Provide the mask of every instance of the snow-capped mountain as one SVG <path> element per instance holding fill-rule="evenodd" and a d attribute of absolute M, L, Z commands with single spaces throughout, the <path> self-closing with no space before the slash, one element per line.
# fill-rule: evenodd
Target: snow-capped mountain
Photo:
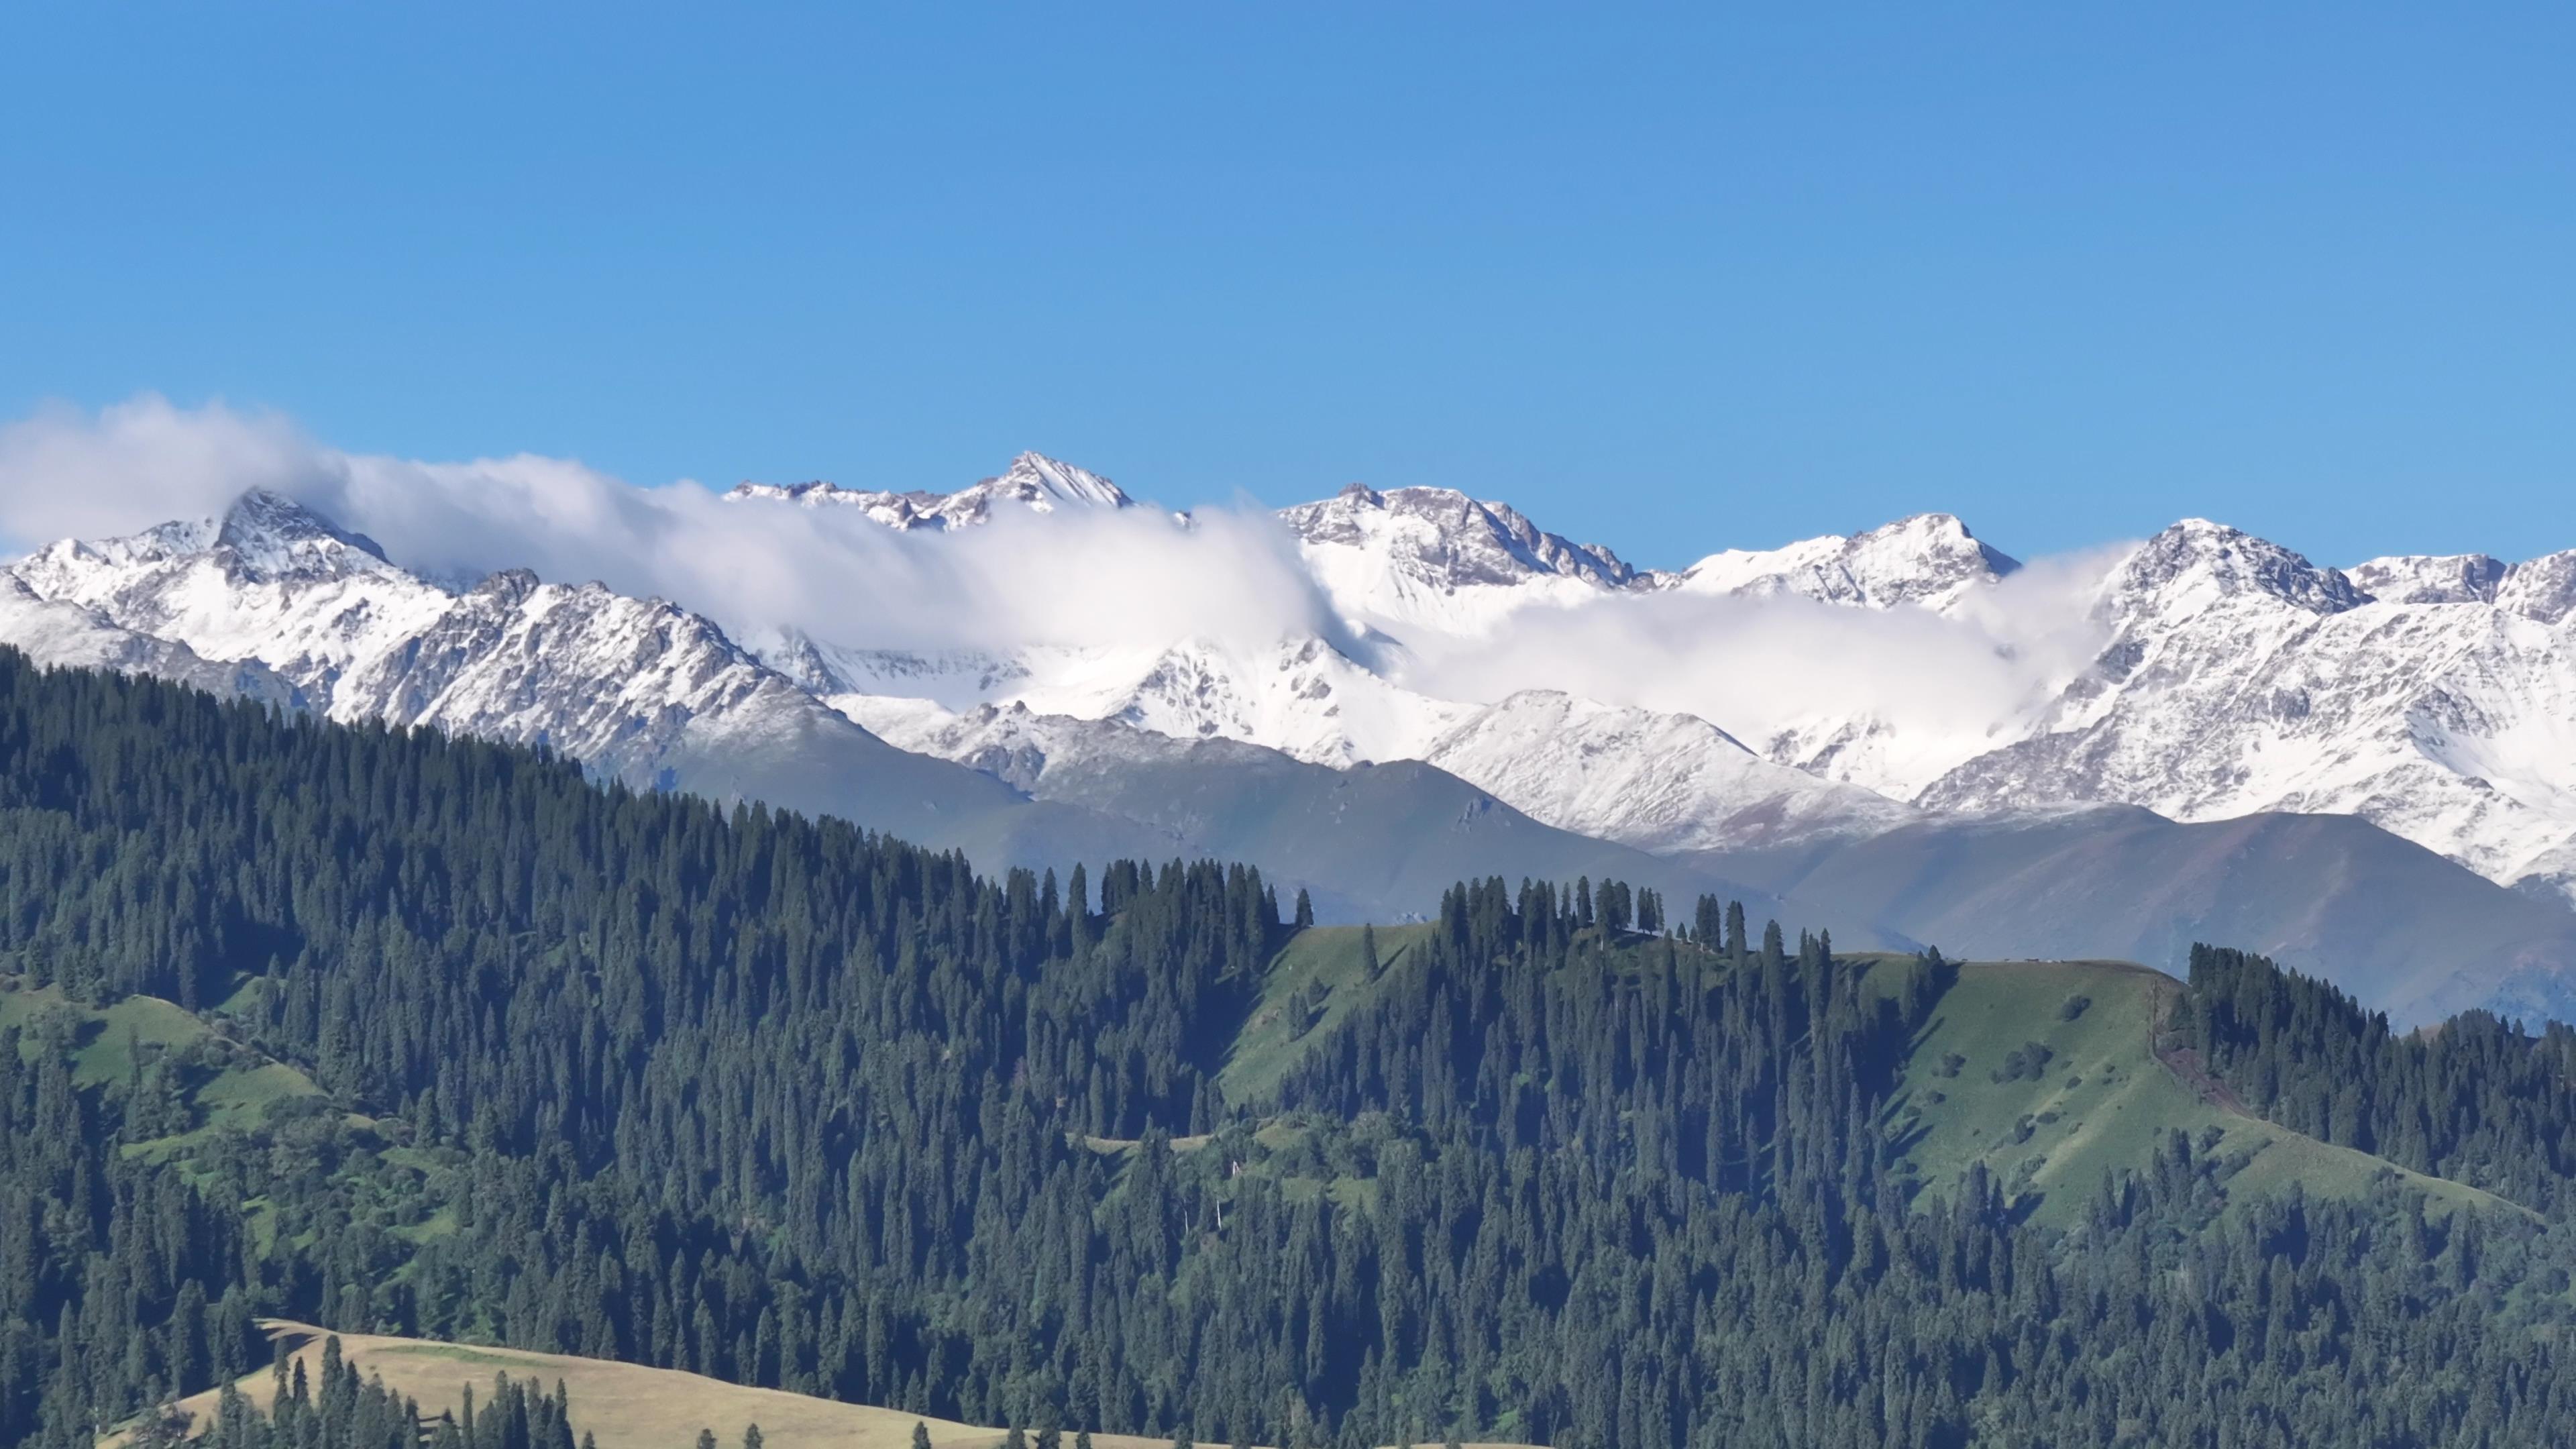
<path fill-rule="evenodd" d="M 1683 591 L 1757 597 L 1792 593 L 1822 602 L 1884 608 L 1909 603 L 1937 610 L 1956 604 L 1965 594 L 2018 570 L 2019 562 L 1976 539 L 1955 515 L 1922 514 L 1851 536 L 1823 536 L 1764 551 L 1728 550 L 1707 556 L 1677 574 L 1660 577 L 1666 585 Z"/>
<path fill-rule="evenodd" d="M 770 654 L 777 667 L 866 726 L 929 706 L 944 715 L 988 705 L 1021 705 L 1040 714 L 1109 721 L 1185 740 L 1219 738 L 1263 745 L 1312 763 L 1340 766 L 1421 756 L 1430 741 L 1471 707 L 1405 690 L 1363 666 L 1318 635 L 1263 641 L 1193 639 L 1167 646 L 1076 648 L 1040 645 L 1004 653 L 981 649 L 932 652 L 848 648 L 796 635 Z"/>
<path fill-rule="evenodd" d="M 1014 504 L 1043 515 L 1064 507 L 1124 508 L 1134 502 L 1109 479 L 1030 451 L 1021 453 L 1003 473 L 951 493 L 920 491 L 895 492 L 844 488 L 821 480 L 786 486 L 742 482 L 726 496 L 734 500 L 784 501 L 808 507 L 846 507 L 860 509 L 877 522 L 902 530 L 944 530 L 988 523 L 997 505 Z"/>
<path fill-rule="evenodd" d="M 987 646 L 927 653 L 869 636 L 866 611 L 777 624 L 756 653 L 684 606 L 507 570 L 461 584 L 401 568 L 377 542 L 273 494 L 250 493 L 223 514 L 110 539 L 53 543 L 0 572 L 0 637 L 48 661 L 155 673 L 317 711 L 552 745 L 628 782 L 784 800 L 1013 860 L 1197 848 L 1275 851 L 1359 912 L 1482 851 L 1534 862 L 1582 860 L 1585 841 L 1663 856 L 1683 871 L 1866 885 L 1860 841 L 1966 841 L 1982 852 L 2102 836 L 2107 804 L 2199 824 L 2293 813 L 2357 816 L 2562 910 L 2576 894 L 2576 551 L 2512 565 L 2481 556 L 2381 558 L 2339 572 L 2231 528 L 2191 519 L 2105 561 L 2028 572 L 1943 514 L 1761 551 L 1728 550 L 1661 574 L 1549 531 L 1512 508 L 1445 489 L 1357 489 L 1280 512 L 1280 525 L 1339 624 L 1281 637 L 1237 637 L 1157 617 L 1133 644 Z M 1873 638 L 1960 640 L 2002 660 L 2024 637 L 1987 625 L 2035 607 L 2068 616 L 2077 646 L 1993 672 L 2013 689 L 1938 727 L 1888 706 L 1885 689 L 1781 688 L 1764 672 L 1697 693 L 1707 714 L 1646 707 L 1646 694 L 1596 670 L 1589 689 L 1509 687 L 1451 698 L 1423 660 L 1519 649 L 1520 630 L 1654 616 L 1688 631 L 1866 618 Z M 891 529 L 940 534 L 1002 515 L 1133 506 L 1107 479 L 1030 453 L 997 476 L 953 493 L 743 486 L 739 507 L 855 508 Z M 2503 1001 L 2571 1000 L 2556 936 L 2527 920 L 2490 943 Z M 1405 834 L 1408 811 L 1430 811 L 1410 854 L 1383 840 L 1346 859 L 1336 829 Z M 2106 879 L 2048 926 L 2079 933 L 2121 890 Z M 2415 880 L 2421 868 L 2356 836 L 2344 854 Z M 2165 859 L 2168 836 L 2134 832 L 2105 859 Z M 2466 978 L 2408 998 L 2417 1004 L 2480 1000 Z M 1736 701 L 1784 700 L 1753 716 L 1739 728 Z M 2266 929 L 2286 943 L 2305 928 L 2273 914 Z M 2190 929 L 2140 916 L 2131 936 Z M 2232 921 L 2273 909 L 2238 899 Z M 2453 885 L 2453 912 L 2480 908 Z"/>
<path fill-rule="evenodd" d="M 1769 762 L 1723 731 L 1694 716 L 1612 706 L 1554 691 L 1531 690 L 1474 711 L 1430 744 L 1420 757 L 1482 787 L 1548 824 L 1653 851 L 1691 851 L 1882 831 L 1909 823 L 1920 812 L 1870 791 Z"/>
<path fill-rule="evenodd" d="M 1544 823 L 1649 849 L 1700 849 L 1724 839 L 1770 839 L 1892 826 L 1912 812 L 1872 791 L 1769 763 L 1708 722 L 1534 691 L 1489 705 L 1433 697 L 1391 681 L 1380 657 L 1364 662 L 1318 635 L 1259 642 L 1196 639 L 1171 647 L 924 652 L 852 647 L 789 631 L 765 659 L 858 722 L 909 747 L 963 761 L 954 721 L 989 706 L 1014 706 L 1038 716 L 1114 722 L 1181 739 L 1228 739 L 1274 748 L 1302 761 L 1341 766 L 1421 758 L 1479 785 Z M 1333 498 L 1280 510 L 1308 568 L 1369 653 L 1401 660 L 1404 635 L 1484 636 L 1521 609 L 1678 587 L 1711 591 L 1717 580 L 1640 572 L 1609 551 L 1548 532 L 1511 507 L 1442 488 L 1371 489 L 1354 484 Z M 1851 539 L 1820 539 L 1736 567 L 1726 585 L 1746 593 L 1813 592 L 1833 567 L 1846 585 L 1825 597 L 1890 604 L 1961 587 L 1971 564 L 1991 579 L 2013 562 L 1975 542 L 1955 519 L 1925 519 Z M 870 513 L 895 528 L 918 516 L 984 517 L 952 502 L 967 495 L 909 494 L 906 514 Z M 735 497 L 804 503 L 863 495 L 801 491 L 735 489 Z M 1904 559 L 1920 554 L 1910 585 Z"/>
<path fill-rule="evenodd" d="M 629 599 L 600 586 L 547 584 L 520 570 L 495 574 L 470 590 L 454 591 L 391 564 L 378 546 L 277 495 L 254 492 L 217 519 L 168 524 L 129 538 L 53 544 L 15 566 L 11 577 L 36 598 L 85 609 L 116 626 L 214 660 L 253 662 L 294 688 L 311 707 L 334 720 L 424 724 L 516 742 L 546 742 L 615 774 L 650 773 L 689 731 L 739 723 L 744 714 L 810 709 L 812 702 L 701 618 L 666 602 Z"/>
<path fill-rule="evenodd" d="M 42 598 L 15 576 L 0 572 L 0 639 L 24 652 L 37 663 L 51 667 L 101 669 L 162 678 L 226 696 L 251 698 L 288 707 L 297 702 L 297 691 L 258 662 L 207 660 L 185 645 L 122 628 L 80 604 Z"/>
<path fill-rule="evenodd" d="M 2111 642 L 2015 742 L 1927 782 L 1916 798 L 1929 808 L 2020 808 L 2058 802 L 2121 800 L 2188 822 L 2271 810 L 2359 815 L 2503 882 L 2563 891 L 2576 877 L 2576 637 L 2569 631 L 2568 554 L 2508 567 L 2486 559 L 2382 559 L 2346 574 L 2234 529 L 2192 519 L 2150 538 L 2109 574 L 2093 607 Z"/>
<path fill-rule="evenodd" d="M 1609 591 L 1650 586 L 1651 580 L 1604 548 L 1576 543 L 1541 529 L 1513 508 L 1444 488 L 1408 487 L 1380 491 L 1355 483 L 1329 499 L 1282 509 L 1278 515 L 1298 541 L 1302 557 L 1339 612 L 1356 625 L 1403 632 L 1423 627 L 1455 634 L 1483 634 L 1510 612 L 1536 601 L 1574 601 Z"/>
<path fill-rule="evenodd" d="M 553 747 L 598 773 L 643 788 L 680 787 L 721 798 L 761 797 L 841 814 L 929 843 L 976 848 L 995 861 L 1062 858 L 1147 847 L 1156 835 L 1055 807 L 1035 807 L 998 780 L 890 747 L 744 651 L 711 621 L 665 601 L 622 596 L 596 583 L 565 586 L 512 569 L 456 589 L 396 566 L 377 545 L 280 496 L 253 491 L 219 517 L 170 523 L 127 538 L 53 543 L 0 574 L 0 637 L 50 662 L 139 670 L 294 704 L 342 722 L 379 721 Z"/>
<path fill-rule="evenodd" d="M 1195 641 L 1169 650 L 1022 650 L 933 657 L 797 642 L 776 663 L 864 723 L 895 717 L 925 701 L 942 717 L 990 703 L 1132 725 L 1177 737 L 1241 739 L 1322 764 L 1426 758 L 1552 824 L 1655 849 L 1695 849 L 1769 819 L 1783 832 L 1866 829 L 1902 801 L 1938 811 L 1993 812 L 2128 802 L 2189 822 L 2271 810 L 2355 813 L 2503 882 L 2576 890 L 2576 679 L 2564 622 L 2576 611 L 2576 552 L 2513 565 L 2482 557 L 2376 559 L 2345 574 L 2243 533 L 2195 520 L 2174 526 L 2117 560 L 2084 605 L 2106 646 L 2092 662 L 1939 736 L 1831 697 L 1736 744 L 1729 721 L 1636 710 L 1626 701 L 1449 700 L 1403 686 L 1408 648 L 1432 640 L 1480 642 L 1507 636 L 1521 610 L 1672 592 L 1974 617 L 2020 565 L 1944 513 L 1765 550 L 1720 550 L 1677 572 L 1657 573 L 1545 529 L 1509 506 L 1444 489 L 1357 487 L 1279 512 L 1305 563 L 1357 640 Z M 983 517 L 959 495 L 907 495 L 917 513 Z"/>

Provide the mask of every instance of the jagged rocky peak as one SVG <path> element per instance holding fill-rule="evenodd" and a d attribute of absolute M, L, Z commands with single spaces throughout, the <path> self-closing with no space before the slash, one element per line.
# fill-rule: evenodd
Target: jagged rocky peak
<path fill-rule="evenodd" d="M 2560 624 L 2576 618 L 2576 549 L 2542 556 L 2511 567 L 2495 593 L 2496 606 L 2546 624 Z"/>
<path fill-rule="evenodd" d="M 1578 543 L 1542 529 L 1509 504 L 1475 499 L 1455 489 L 1416 486 L 1379 490 L 1354 482 L 1332 498 L 1282 509 L 1279 516 L 1304 545 L 1311 549 L 1353 549 L 1386 555 L 1388 562 L 1445 587 L 1508 585 L 1539 576 L 1575 578 L 1608 588 L 1628 588 L 1642 575 L 1605 547 Z"/>
<path fill-rule="evenodd" d="M 846 488 L 822 481 L 777 485 L 744 482 L 728 492 L 727 499 L 782 501 L 809 507 L 839 506 L 859 508 L 876 521 L 899 530 L 944 530 L 989 522 L 995 502 L 1015 503 L 1037 513 L 1052 513 L 1061 508 L 1126 508 L 1134 501 L 1105 476 L 1034 452 L 1023 452 L 1000 474 L 951 493 L 916 490 L 900 492 Z"/>
<path fill-rule="evenodd" d="M 131 535 L 93 540 L 65 539 L 46 545 L 19 562 L 10 572 L 39 595 L 101 606 L 117 595 L 154 597 L 176 588 L 179 580 L 195 570 L 212 569 L 230 584 L 320 584 L 359 578 L 408 579 L 372 538 L 343 528 L 311 508 L 279 493 L 257 488 L 240 496 L 219 515 L 163 523 Z"/>
<path fill-rule="evenodd" d="M 1045 510 L 1056 503 L 1118 508 L 1128 507 L 1134 501 L 1109 479 L 1079 467 L 1032 452 L 1024 452 L 1015 457 L 1005 473 L 975 485 Z"/>
<path fill-rule="evenodd" d="M 1964 591 L 1994 581 L 2020 568 L 2018 561 L 1977 539 L 1961 519 L 1946 513 L 1918 514 L 1853 535 L 1827 535 L 1768 550 L 1727 550 L 1709 556 L 1667 580 L 1686 591 L 1751 596 L 1796 594 L 1826 602 L 1884 608 L 1909 603 L 1938 608 L 1955 601 Z"/>
<path fill-rule="evenodd" d="M 2370 560 L 2348 571 L 2354 584 L 2382 603 L 2482 603 L 2544 623 L 2558 623 L 2576 614 L 2576 549 L 2509 564 L 2484 554 L 2433 556 L 2394 556 Z"/>
<path fill-rule="evenodd" d="M 2406 555 L 2371 559 L 2345 572 L 2353 584 L 2376 601 L 2388 603 L 2494 603 L 2498 588 L 2510 573 L 2509 565 L 2484 554 L 2458 555 Z"/>
<path fill-rule="evenodd" d="M 255 577 L 334 577 L 355 571 L 374 571 L 390 566 L 382 548 L 367 535 L 345 530 L 318 512 L 286 496 L 264 489 L 255 489 L 241 495 L 220 519 L 213 541 L 216 550 L 229 552 L 231 565 Z"/>
<path fill-rule="evenodd" d="M 2339 613 L 2371 601 L 2341 570 L 2316 566 L 2301 554 L 2238 529 L 2201 519 L 2188 519 L 2166 528 L 2145 542 L 2116 570 L 2108 583 L 2105 602 L 2116 615 L 2146 610 L 2171 616 L 2188 615 L 2225 599 L 2261 594 L 2316 615 Z"/>

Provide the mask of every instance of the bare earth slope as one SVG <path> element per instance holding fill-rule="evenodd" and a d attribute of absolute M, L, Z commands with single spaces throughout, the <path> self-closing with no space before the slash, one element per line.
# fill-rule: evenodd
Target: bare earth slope
<path fill-rule="evenodd" d="M 416 1402 L 425 1418 L 460 1412 L 468 1384 L 486 1397 L 495 1374 L 564 1387 L 570 1397 L 572 1429 L 595 1436 L 600 1449 L 694 1449 L 700 1429 L 711 1429 L 720 1445 L 739 1445 L 747 1425 L 758 1424 L 768 1449 L 909 1449 L 914 1424 L 924 1424 L 938 1449 L 990 1449 L 1003 1443 L 1003 1431 L 873 1406 L 848 1404 L 775 1390 L 748 1388 L 693 1374 L 589 1358 L 386 1336 L 340 1334 L 343 1357 Z M 277 1321 L 270 1330 L 316 1376 L 327 1333 L 311 1325 Z M 1097 1449 L 1166 1449 L 1168 1439 L 1094 1433 Z M 239 1389 L 263 1410 L 274 1396 L 272 1374 L 264 1369 L 241 1380 Z M 179 1402 L 197 1427 L 211 1422 L 219 1395 L 210 1390 Z M 1493 1443 L 1475 1449 L 1528 1449 Z"/>

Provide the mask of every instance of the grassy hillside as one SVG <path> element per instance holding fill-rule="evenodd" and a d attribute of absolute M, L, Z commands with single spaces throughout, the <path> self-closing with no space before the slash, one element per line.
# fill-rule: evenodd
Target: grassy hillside
<path fill-rule="evenodd" d="M 75 1084 L 84 1087 L 126 1082 L 141 1069 L 159 1065 L 160 1083 L 182 1108 L 170 1138 L 138 1145 L 138 1150 L 177 1147 L 210 1129 L 245 1128 L 263 1120 L 281 1104 L 323 1099 L 323 1093 L 304 1073 L 241 1046 L 208 1020 L 157 997 L 134 996 L 100 1009 L 69 1001 L 54 987 L 28 989 L 12 978 L 0 978 L 0 1029 L 20 1029 L 22 1056 L 46 1050 L 47 1032 L 59 1030 L 68 1046 Z"/>
<path fill-rule="evenodd" d="M 1429 934 L 1431 926 L 1418 924 L 1380 927 L 1313 927 L 1297 933 L 1273 960 L 1265 978 L 1262 994 L 1229 1052 L 1219 1080 L 1229 1102 L 1252 1102 L 1267 1096 L 1311 1042 L 1328 1035 L 1333 1027 L 1375 998 L 1381 984 L 1402 967 L 1406 953 Z M 1373 930 L 1380 969 L 1373 977 L 1365 964 L 1364 936 Z M 1302 1015 L 1295 1009 L 1302 995 L 1310 1010 Z"/>
<path fill-rule="evenodd" d="M 2273 1193 L 2297 1181 L 2308 1193 L 2349 1198 L 2399 1184 L 2425 1191 L 2436 1205 L 2518 1209 L 2474 1187 L 2409 1171 L 2376 1156 L 2313 1139 L 2251 1116 L 2184 1059 L 2160 1059 L 2155 1036 L 2182 983 L 2160 972 L 2125 961 L 2014 961 L 1965 963 L 1908 1058 L 1885 1128 L 1929 1188 L 1944 1192 L 1978 1161 L 2040 1221 L 2067 1221 L 2105 1174 L 2145 1169 L 2171 1132 L 2185 1132 L 2198 1150 L 2245 1160 L 2227 1183 L 2231 1196 Z M 1260 1002 L 1232 1047 L 1221 1081 L 1230 1102 L 1260 1103 L 1307 1049 L 1396 979 L 1430 926 L 1376 927 L 1379 972 L 1365 968 L 1361 927 L 1319 927 L 1301 933 L 1273 960 Z M 1893 993 L 1913 958 L 1863 955 L 1875 988 Z M 1284 1141 L 1298 1129 L 1282 1121 L 1263 1129 Z"/>
<path fill-rule="evenodd" d="M 415 1401 L 426 1418 L 461 1412 L 464 1390 L 471 1384 L 484 1399 L 496 1374 L 567 1389 L 573 1429 L 594 1435 L 602 1449 L 694 1449 L 699 1430 L 711 1429 L 725 1449 L 741 1444 L 746 1426 L 759 1425 L 766 1449 L 909 1449 L 914 1425 L 923 1424 L 939 1449 L 992 1449 L 1003 1442 L 1003 1431 L 887 1409 L 736 1385 L 693 1374 L 588 1358 L 386 1336 L 341 1334 L 342 1353 L 365 1373 Z M 309 1324 L 271 1323 L 272 1336 L 316 1377 L 327 1334 Z M 265 1369 L 239 1381 L 239 1389 L 264 1411 L 275 1394 L 272 1374 Z M 196 1428 L 212 1422 L 219 1394 L 210 1390 L 179 1402 Z M 1095 1433 L 1097 1449 L 1164 1449 L 1169 1440 Z M 1477 1449 L 1519 1449 L 1526 1446 L 1486 1445 Z M 110 1436 L 102 1446 L 119 1446 L 122 1436 Z"/>
<path fill-rule="evenodd" d="M 2189 1081 L 2190 1061 L 2159 1059 L 2155 1042 L 2166 1008 L 2183 987 L 2171 977 L 2130 963 L 2002 961 L 1965 964 L 1909 1058 L 1888 1117 L 1888 1129 L 1929 1185 L 1946 1187 L 1979 1161 L 2043 1221 L 2069 1218 L 2105 1174 L 2146 1167 L 2158 1143 L 2177 1129 L 2220 1156 L 2249 1154 L 2228 1185 L 2231 1195 L 2271 1192 L 2298 1181 L 2311 1194 L 2357 1197 L 2394 1183 L 2422 1189 L 2438 1204 L 2512 1208 L 2476 1188 L 2407 1171 L 2378 1157 L 2312 1139 L 2246 1115 L 2214 1083 Z"/>

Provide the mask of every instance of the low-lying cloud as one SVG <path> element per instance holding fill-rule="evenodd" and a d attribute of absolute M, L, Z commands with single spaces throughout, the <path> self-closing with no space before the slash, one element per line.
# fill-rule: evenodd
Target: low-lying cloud
<path fill-rule="evenodd" d="M 1511 614 L 1491 638 L 1472 641 L 1429 637 L 1415 641 L 1400 676 L 1413 687 L 1449 698 L 1489 701 L 1522 689 L 1555 689 L 1606 702 L 1692 715 L 1717 723 L 1757 752 L 1826 767 L 1835 774 L 1905 793 L 1947 767 L 1996 745 L 2098 653 L 2105 640 L 2088 606 L 2105 573 L 2128 550 L 2123 546 L 2031 563 L 1941 615 L 1920 608 L 1869 609 L 1819 602 L 1800 595 L 1730 596 L 1678 591 L 1606 595 L 1572 605 L 1536 602 Z M 1853 736 L 1854 723 L 1876 732 Z"/>
<path fill-rule="evenodd" d="M 624 593 L 659 596 L 707 614 L 757 648 L 789 628 L 859 648 L 928 649 L 1167 644 L 1189 637 L 1260 645 L 1313 632 L 1350 644 L 1284 528 L 1258 507 L 1202 510 L 1185 523 L 1153 509 L 1069 510 L 1045 517 L 1003 509 L 990 525 L 949 535 L 896 533 L 853 509 L 732 502 L 692 481 L 640 487 L 568 459 L 526 455 L 450 463 L 344 452 L 316 441 L 282 417 L 145 397 L 91 414 L 55 407 L 0 429 L 0 536 L 23 548 L 61 537 L 108 537 L 174 518 L 209 517 L 251 487 L 280 491 L 381 542 L 395 562 L 444 578 L 524 566 L 553 581 L 599 580 Z M 2085 604 L 2114 553 L 2035 563 L 1949 614 L 1835 607 L 1793 596 L 1753 599 L 1672 592 L 1528 606 L 1479 639 L 1415 636 L 1376 661 L 1410 688 L 1475 703 L 1534 687 L 1710 719 L 1757 749 L 1911 750 L 1918 758 L 1855 766 L 1847 755 L 1833 772 L 1897 788 L 1993 744 L 2101 647 Z M 1860 719 L 1883 723 L 1879 739 L 1834 745 L 1816 732 Z"/>
<path fill-rule="evenodd" d="M 249 488 L 278 491 L 381 543 L 396 563 L 437 577 L 469 577 L 518 566 L 555 581 L 598 580 L 621 592 L 673 599 L 754 642 L 789 626 L 844 644 L 911 649 L 1166 642 L 1196 634 L 1277 637 L 1334 630 L 1330 611 L 1277 522 L 1256 509 L 1202 509 L 1186 524 L 1153 509 L 1069 510 L 1044 519 L 1005 509 L 990 525 L 948 536 L 890 531 L 854 509 L 733 502 L 693 481 L 639 487 L 572 460 L 526 454 L 464 462 L 425 462 L 341 451 L 313 440 L 284 419 L 213 405 L 184 409 L 150 396 L 90 415 L 56 407 L 0 429 L 0 534 L 21 549 L 62 537 L 110 537 L 172 519 L 212 516 Z"/>

